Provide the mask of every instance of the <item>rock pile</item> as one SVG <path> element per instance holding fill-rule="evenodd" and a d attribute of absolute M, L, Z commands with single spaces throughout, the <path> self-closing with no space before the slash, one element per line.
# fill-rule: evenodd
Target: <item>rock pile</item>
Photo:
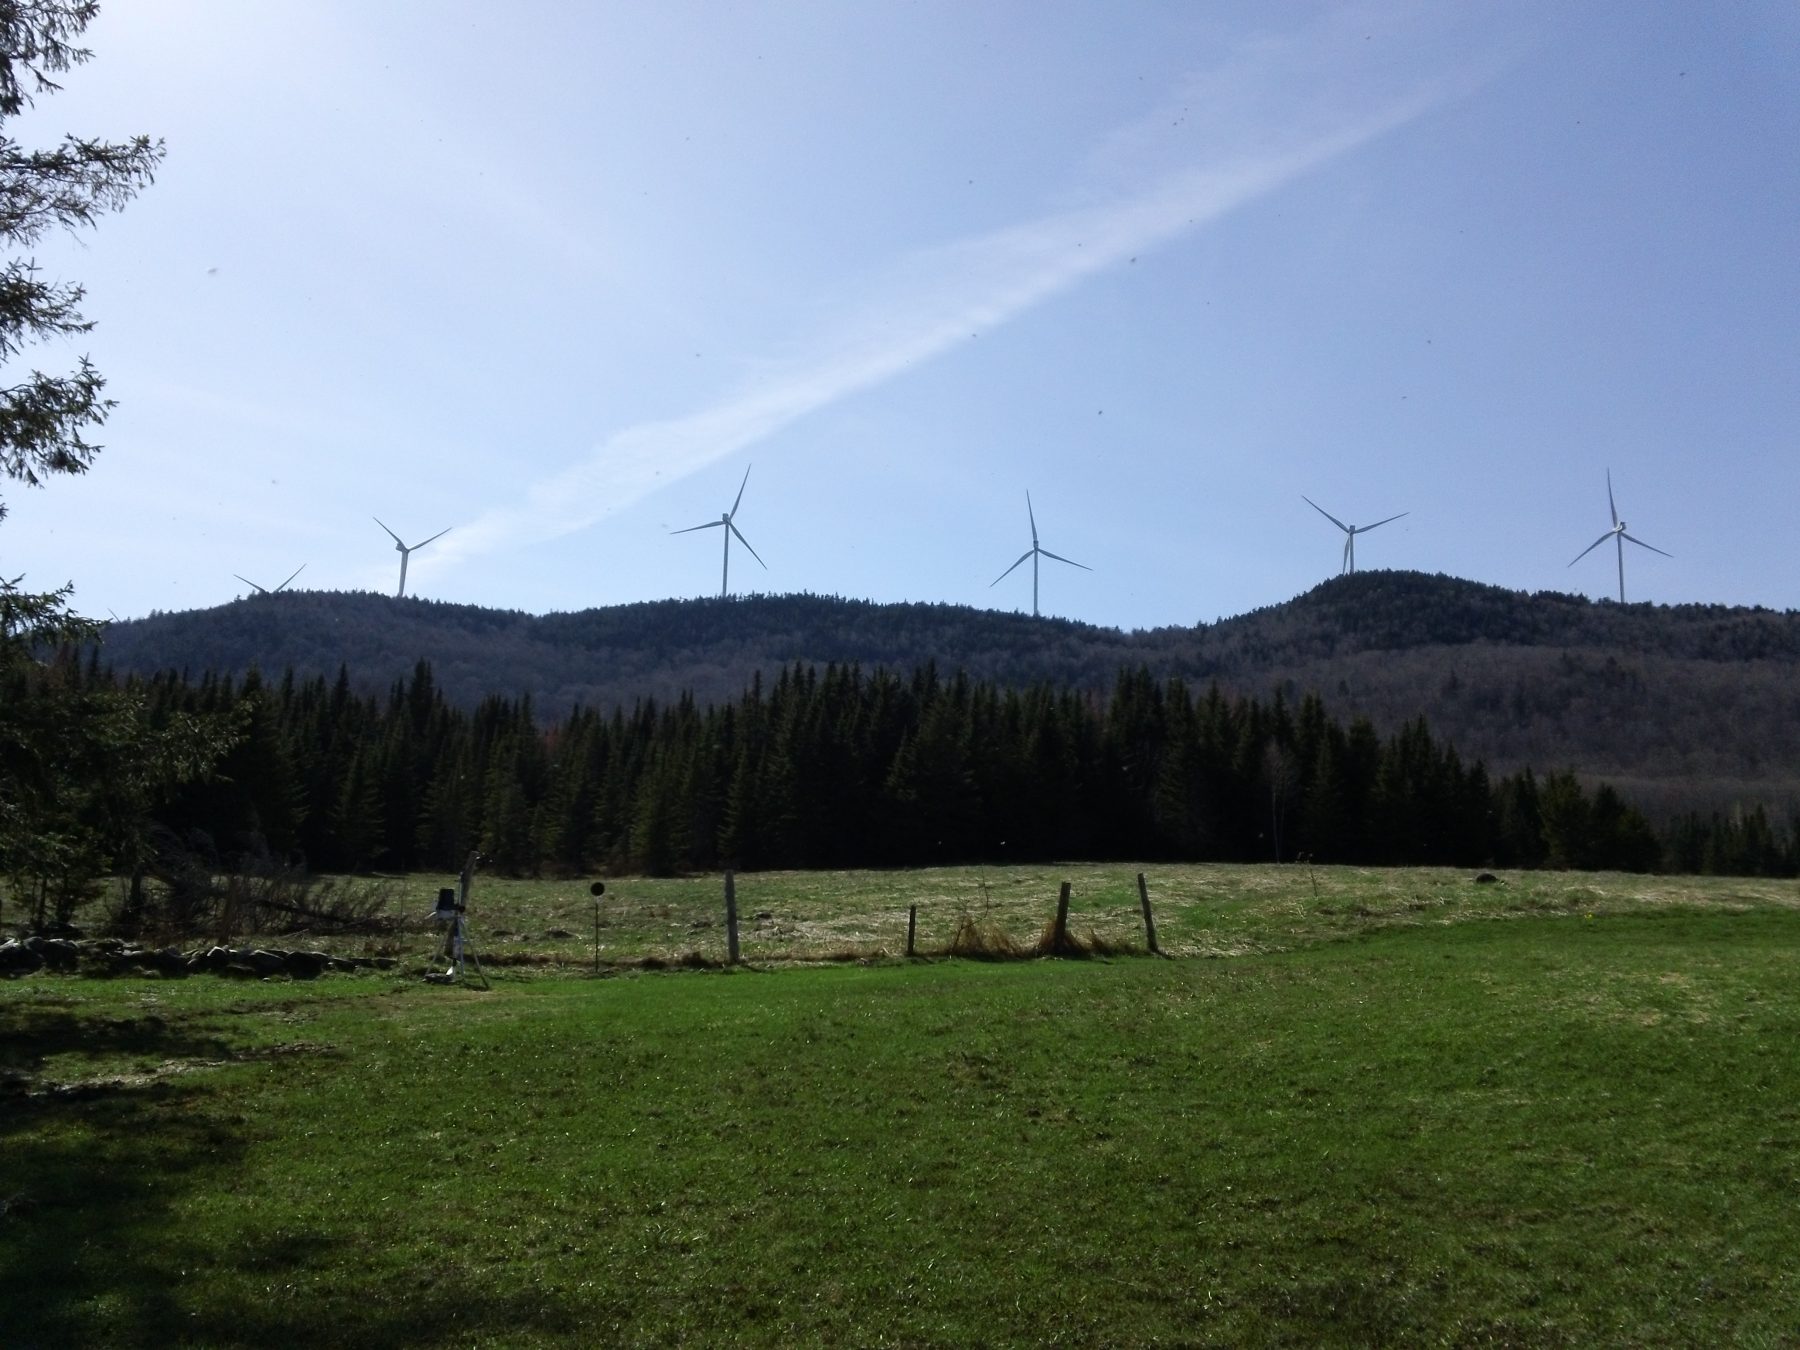
<path fill-rule="evenodd" d="M 312 979 L 327 971 L 349 971 L 368 968 L 387 970 L 398 964 L 393 957 L 343 957 L 322 952 L 215 945 L 184 952 L 176 947 L 144 948 L 117 938 L 77 939 L 33 935 L 0 943 L 0 977 L 20 976 L 42 970 L 103 976 L 122 975 L 150 975 L 176 977 L 208 972 L 232 978 L 256 979 L 278 977 Z"/>

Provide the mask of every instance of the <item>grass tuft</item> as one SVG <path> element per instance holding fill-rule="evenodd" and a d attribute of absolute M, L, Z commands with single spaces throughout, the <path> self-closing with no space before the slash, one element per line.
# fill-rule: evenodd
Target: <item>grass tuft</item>
<path fill-rule="evenodd" d="M 965 914 L 961 918 L 949 942 L 943 949 L 942 955 L 989 961 L 1022 959 L 1037 954 L 1035 948 L 1021 945 L 999 925 L 990 921 L 985 922 Z"/>

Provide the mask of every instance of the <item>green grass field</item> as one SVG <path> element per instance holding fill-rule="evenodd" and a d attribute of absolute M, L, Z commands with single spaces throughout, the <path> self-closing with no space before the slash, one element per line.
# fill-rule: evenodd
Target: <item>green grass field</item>
<path fill-rule="evenodd" d="M 1790 1345 L 1800 1341 L 1800 893 L 1793 884 L 1544 875 L 1476 889 L 1459 873 L 1173 868 L 1151 877 L 1162 944 L 1179 959 L 796 964 L 796 957 L 899 951 L 908 902 L 948 924 L 965 909 L 1033 937 L 1050 915 L 1059 876 L 1075 881 L 1077 929 L 1136 923 L 1136 889 L 1126 868 L 743 877 L 739 905 L 785 935 L 759 948 L 745 919 L 746 970 L 586 974 L 574 963 L 591 956 L 593 906 L 579 889 L 483 882 L 476 932 L 523 959 L 495 965 L 492 991 L 427 986 L 412 968 L 299 983 L 30 977 L 0 985 L 0 1345 L 31 1345 L 1216 1344 Z M 711 949 L 714 880 L 618 883 L 603 957 Z"/>

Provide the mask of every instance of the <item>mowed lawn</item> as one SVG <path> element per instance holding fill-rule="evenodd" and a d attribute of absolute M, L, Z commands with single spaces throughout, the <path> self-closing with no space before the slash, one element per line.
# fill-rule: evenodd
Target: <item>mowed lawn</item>
<path fill-rule="evenodd" d="M 1266 1344 L 1787 1345 L 1800 1336 L 1800 911 L 1780 902 L 1690 905 L 1659 903 L 1388 927 L 1233 956 L 979 963 L 948 961 L 582 977 L 498 973 L 490 992 L 369 974 L 305 984 L 27 978 L 0 987 L 0 1345 L 29 1345 Z"/>

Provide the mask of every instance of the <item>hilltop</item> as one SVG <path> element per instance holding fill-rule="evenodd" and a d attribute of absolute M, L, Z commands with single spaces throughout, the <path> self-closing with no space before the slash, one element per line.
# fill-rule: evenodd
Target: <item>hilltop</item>
<path fill-rule="evenodd" d="M 1290 601 L 1207 625 L 1132 631 L 941 604 L 884 604 L 812 595 L 659 601 L 542 616 L 363 593 L 289 592 L 111 625 L 101 659 L 121 673 L 185 672 L 348 674 L 361 691 L 381 694 L 425 659 L 447 697 L 467 707 L 487 694 L 528 695 L 539 718 L 556 719 L 578 704 L 600 708 L 691 693 L 703 703 L 734 697 L 756 676 L 795 662 L 909 669 L 929 661 L 1010 686 L 1041 681 L 1103 693 L 1123 666 L 1253 695 L 1317 691 L 1337 717 L 1368 716 L 1384 733 L 1422 713 L 1437 732 L 1496 770 L 1565 768 L 1614 781 L 1652 811 L 1756 799 L 1784 807 L 1800 799 L 1800 614 L 1718 606 L 1619 605 L 1555 593 L 1528 594 L 1439 575 L 1377 570 L 1335 578 Z"/>

